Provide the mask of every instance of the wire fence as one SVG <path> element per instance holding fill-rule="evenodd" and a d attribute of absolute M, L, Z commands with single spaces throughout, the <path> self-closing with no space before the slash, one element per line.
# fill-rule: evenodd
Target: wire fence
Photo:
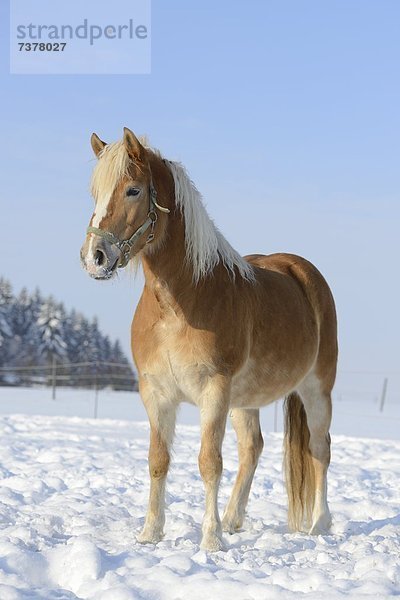
<path fill-rule="evenodd" d="M 138 391 L 137 380 L 130 364 L 103 361 L 71 363 L 59 362 L 53 359 L 52 363 L 44 365 L 14 366 L 0 367 L 0 386 L 50 387 L 52 391 L 52 398 L 56 398 L 57 387 L 93 389 L 96 393 L 100 390 L 107 389 L 126 391 Z M 347 403 L 360 402 L 367 406 L 373 404 L 378 412 L 384 412 L 386 406 L 400 406 L 400 371 L 367 371 L 357 370 L 351 371 L 339 370 L 333 394 L 334 402 Z"/>
<path fill-rule="evenodd" d="M 61 363 L 54 359 L 51 364 L 44 365 L 14 366 L 0 367 L 0 386 L 51 387 L 53 400 L 56 398 L 57 387 L 61 386 L 65 387 L 88 388 L 96 391 L 106 388 L 121 391 L 137 391 L 137 381 L 132 368 L 129 364 L 103 361 L 71 363 Z"/>
<path fill-rule="evenodd" d="M 350 371 L 339 369 L 333 393 L 334 401 L 342 403 L 362 403 L 367 406 L 372 404 L 382 413 L 386 406 L 400 406 L 400 371 L 370 371 L 356 370 Z"/>

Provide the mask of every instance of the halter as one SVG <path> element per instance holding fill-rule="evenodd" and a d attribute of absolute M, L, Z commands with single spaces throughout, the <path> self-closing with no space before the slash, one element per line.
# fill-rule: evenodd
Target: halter
<path fill-rule="evenodd" d="M 121 240 L 112 233 L 96 227 L 88 226 L 86 233 L 92 233 L 105 239 L 119 249 L 121 256 L 121 260 L 118 265 L 118 268 L 123 268 L 128 264 L 131 251 L 137 239 L 150 227 L 151 230 L 146 240 L 146 245 L 154 240 L 154 230 L 158 217 L 156 210 L 156 208 L 165 213 L 170 213 L 169 209 L 161 206 L 156 202 L 157 194 L 152 181 L 150 181 L 149 190 L 150 194 L 149 209 L 146 221 L 133 233 L 131 237 L 125 240 Z"/>

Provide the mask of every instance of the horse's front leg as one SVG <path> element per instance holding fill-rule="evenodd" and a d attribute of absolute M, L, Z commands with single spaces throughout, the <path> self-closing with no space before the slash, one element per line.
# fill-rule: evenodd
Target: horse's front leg
<path fill-rule="evenodd" d="M 149 418 L 150 424 L 149 466 L 150 480 L 150 492 L 147 513 L 143 529 L 137 538 L 140 543 L 156 543 L 162 539 L 165 520 L 165 486 L 170 460 L 170 449 L 173 439 L 176 417 L 176 405 L 160 398 L 153 392 L 141 386 L 141 395 Z"/>
<path fill-rule="evenodd" d="M 201 546 L 203 550 L 215 551 L 224 549 L 222 537 L 222 528 L 217 505 L 219 484 L 222 472 L 222 456 L 221 452 L 229 403 L 229 392 L 216 383 L 211 382 L 201 401 L 201 447 L 199 455 L 199 469 L 205 488 L 205 513 L 202 528 L 202 539 Z"/>

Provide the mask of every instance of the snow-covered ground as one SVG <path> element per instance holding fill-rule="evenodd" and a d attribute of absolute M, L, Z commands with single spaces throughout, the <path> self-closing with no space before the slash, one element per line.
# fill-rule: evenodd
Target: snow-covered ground
<path fill-rule="evenodd" d="M 205 554 L 199 547 L 204 495 L 197 465 L 199 435 L 198 426 L 181 424 L 197 418 L 195 411 L 183 411 L 174 446 L 175 450 L 168 482 L 166 538 L 157 546 L 137 544 L 136 535 L 143 523 L 148 493 L 147 448 L 148 424 L 132 420 L 141 415 L 137 398 L 131 396 L 132 414 L 126 414 L 127 397 L 111 394 L 99 398 L 99 419 L 86 418 L 93 414 L 93 393 L 60 393 L 55 403 L 50 400 L 48 391 L 0 390 L 0 515 L 0 600 L 28 599 L 59 600 L 73 598 L 107 600 L 219 599 L 228 597 L 232 600 L 298 599 L 305 595 L 311 599 L 352 597 L 381 599 L 400 594 L 400 441 L 370 439 L 387 432 L 391 422 L 396 424 L 396 410 L 381 417 L 373 404 L 362 421 L 360 407 L 337 408 L 337 430 L 345 426 L 357 434 L 361 426 L 372 438 L 367 439 L 334 435 L 329 482 L 329 493 L 334 522 L 331 535 L 314 537 L 286 532 L 286 499 L 282 477 L 282 433 L 265 434 L 265 447 L 251 492 L 247 516 L 243 530 L 232 536 L 226 536 L 227 553 Z M 220 495 L 221 509 L 226 502 L 237 470 L 235 437 L 229 429 L 224 444 L 224 472 Z M 273 429 L 273 409 L 266 409 L 268 429 Z M 82 416 L 47 416 L 51 410 L 56 413 Z M 107 418 L 110 414 L 124 417 L 124 421 Z"/>

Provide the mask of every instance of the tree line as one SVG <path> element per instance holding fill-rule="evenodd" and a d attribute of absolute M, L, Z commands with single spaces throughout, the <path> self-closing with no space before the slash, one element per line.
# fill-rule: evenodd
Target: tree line
<path fill-rule="evenodd" d="M 10 282 L 1 276 L 0 281 L 0 368 L 1 366 L 0 383 L 11 383 L 5 367 L 9 367 L 11 373 L 14 368 L 39 366 L 46 367 L 55 362 L 63 365 L 70 364 L 72 372 L 81 376 L 74 379 L 82 381 L 82 373 L 97 375 L 101 371 L 104 377 L 106 362 L 121 365 L 115 369 L 121 374 L 121 369 L 135 381 L 132 368 L 118 340 L 113 341 L 100 331 L 97 319 L 89 320 L 81 313 L 73 309 L 69 311 L 52 296 L 44 297 L 38 288 L 31 293 L 24 287 L 18 295 L 14 294 Z M 18 383 L 18 378 L 13 374 L 12 383 Z M 79 369 L 72 369 L 73 365 L 80 365 Z M 69 384 L 73 383 L 73 375 Z M 22 383 L 23 377 L 19 377 Z"/>

